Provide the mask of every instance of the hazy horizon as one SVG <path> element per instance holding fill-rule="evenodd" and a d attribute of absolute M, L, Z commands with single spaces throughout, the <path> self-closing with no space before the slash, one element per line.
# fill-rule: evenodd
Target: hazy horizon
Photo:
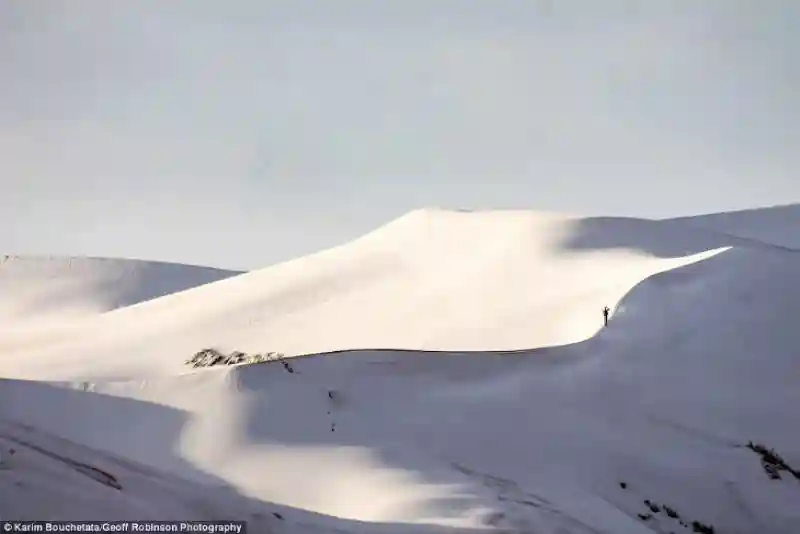
<path fill-rule="evenodd" d="M 434 1 L 427 3 L 343 1 L 334 4 L 314 1 L 158 2 L 151 0 L 122 4 L 83 0 L 38 3 L 9 0 L 0 9 L 0 254 L 35 254 L 138 258 L 249 270 L 343 243 L 416 208 L 524 208 L 587 214 L 665 218 L 800 202 L 800 151 L 800 61 L 794 52 L 799 46 L 800 5 L 787 1 L 731 1 L 648 3 L 625 1 Z"/>

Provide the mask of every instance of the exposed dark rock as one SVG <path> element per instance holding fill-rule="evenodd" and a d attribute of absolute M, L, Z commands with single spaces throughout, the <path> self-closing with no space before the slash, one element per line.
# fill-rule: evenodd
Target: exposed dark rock
<path fill-rule="evenodd" d="M 192 358 L 188 359 L 185 363 L 195 368 L 201 368 L 222 365 L 253 364 L 283 359 L 284 355 L 280 353 L 271 352 L 263 354 L 249 354 L 239 351 L 235 351 L 227 355 L 214 348 L 207 348 L 196 353 Z M 282 362 L 285 366 L 289 365 L 285 362 Z"/>
<path fill-rule="evenodd" d="M 790 473 L 800 481 L 800 471 L 793 469 L 776 451 L 761 444 L 750 441 L 746 446 L 760 456 L 762 466 L 770 479 L 776 480 L 781 479 L 780 471 L 785 471 Z"/>

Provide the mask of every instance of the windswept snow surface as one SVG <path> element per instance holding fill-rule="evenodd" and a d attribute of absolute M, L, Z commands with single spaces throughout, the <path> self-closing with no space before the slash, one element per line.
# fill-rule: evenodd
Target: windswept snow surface
<path fill-rule="evenodd" d="M 109 311 L 223 279 L 241 273 L 212 268 L 136 260 L 74 257 L 16 256 L 0 256 L 0 319 L 4 324 L 49 322 L 59 324 L 66 320 L 77 319 Z"/>
<path fill-rule="evenodd" d="M 756 454 L 743 446 L 750 440 L 775 448 L 793 468 L 800 468 L 800 337 L 795 324 L 800 312 L 800 253 L 732 227 L 701 229 L 690 220 L 653 221 L 615 218 L 584 218 L 526 212 L 456 212 L 428 209 L 414 212 L 354 242 L 318 254 L 113 311 L 86 320 L 66 338 L 7 348 L 0 356 L 0 420 L 7 443 L 27 431 L 62 457 L 77 454 L 115 475 L 122 490 L 94 485 L 83 501 L 87 515 L 110 499 L 116 517 L 142 513 L 178 519 L 234 514 L 270 532 L 458 533 L 482 530 L 524 534 L 613 534 L 691 531 L 692 520 L 715 526 L 718 533 L 800 533 L 800 480 L 788 473 L 771 481 Z M 11 488 L 11 500 L 27 498 L 26 515 L 64 516 L 44 488 L 72 484 L 65 473 L 45 472 L 31 450 L 27 460 L 14 460 L 0 477 L 17 476 L 23 485 Z M 279 351 L 292 355 L 336 351 L 290 359 L 291 374 L 278 362 L 191 371 L 181 362 L 205 346 L 252 352 Z M 679 519 L 648 510 L 645 499 L 678 510 Z M 615 309 L 609 328 L 602 329 L 602 306 Z M 770 214 L 776 236 L 787 233 Z M 6 504 L 0 516 L 14 515 L 16 506 Z M 22 490 L 38 475 L 39 489 Z"/>
<path fill-rule="evenodd" d="M 680 222 L 696 227 L 719 232 L 762 243 L 783 247 L 800 250 L 800 204 L 791 204 L 765 208 L 712 214 L 700 216 L 672 219 L 673 222 Z"/>
<path fill-rule="evenodd" d="M 420 350 L 515 350 L 572 343 L 592 337 L 601 325 L 597 315 L 604 305 L 617 303 L 635 284 L 652 274 L 698 261 L 723 249 L 726 243 L 715 237 L 685 232 L 685 242 L 674 248 L 671 232 L 662 232 L 657 223 L 623 219 L 586 220 L 521 211 L 472 213 L 428 209 L 415 211 L 354 242 L 310 256 L 108 313 L 82 328 L 61 344 L 26 345 L 22 351 L 10 351 L 5 358 L 15 360 L 14 376 L 33 378 L 130 378 L 182 371 L 184 359 L 205 346 L 218 346 L 226 350 L 273 351 L 296 355 L 338 350 L 389 348 Z"/>

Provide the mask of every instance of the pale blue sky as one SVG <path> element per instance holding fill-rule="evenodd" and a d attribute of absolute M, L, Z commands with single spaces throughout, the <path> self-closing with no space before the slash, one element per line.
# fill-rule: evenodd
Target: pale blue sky
<path fill-rule="evenodd" d="M 417 207 L 526 208 L 609 215 L 665 217 L 800 201 L 800 18 L 800 1 L 676 0 L 424 0 L 134 0 L 3 0 L 0 4 L 0 252 L 132 257 L 240 268 L 255 268 L 345 242 Z"/>

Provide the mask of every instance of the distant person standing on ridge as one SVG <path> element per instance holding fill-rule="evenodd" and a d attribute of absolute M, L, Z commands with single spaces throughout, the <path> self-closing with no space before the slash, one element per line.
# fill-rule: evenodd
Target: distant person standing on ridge
<path fill-rule="evenodd" d="M 603 310 L 604 321 L 604 325 L 607 326 L 608 326 L 608 321 L 610 309 L 606 306 Z"/>

